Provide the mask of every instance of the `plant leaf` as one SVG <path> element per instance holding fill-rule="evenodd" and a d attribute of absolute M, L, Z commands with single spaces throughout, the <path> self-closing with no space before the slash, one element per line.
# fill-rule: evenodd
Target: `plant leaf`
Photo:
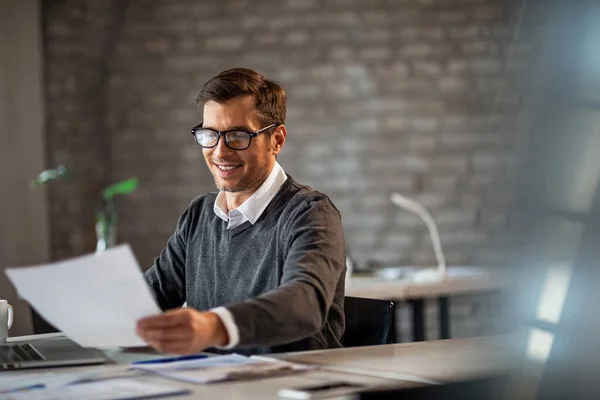
<path fill-rule="evenodd" d="M 138 187 L 139 181 L 137 177 L 133 177 L 128 179 L 121 181 L 111 185 L 104 189 L 102 195 L 105 200 L 112 199 L 116 195 L 123 195 L 132 193 Z"/>
<path fill-rule="evenodd" d="M 66 166 L 62 165 L 58 165 L 55 169 L 49 169 L 42 172 L 31 182 L 32 187 L 36 187 L 45 183 L 56 180 L 68 178 L 70 177 L 70 173 Z"/>

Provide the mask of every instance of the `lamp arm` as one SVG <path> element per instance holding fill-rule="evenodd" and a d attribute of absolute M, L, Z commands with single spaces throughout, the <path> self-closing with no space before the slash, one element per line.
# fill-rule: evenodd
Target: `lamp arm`
<path fill-rule="evenodd" d="M 426 209 L 420 204 L 415 201 L 405 197 L 397 193 L 393 193 L 389 199 L 397 206 L 418 215 L 423 221 L 427 227 L 429 232 L 438 266 L 438 272 L 442 275 L 446 275 L 446 263 L 442 248 L 439 232 L 436 224 L 433 218 L 427 209 Z"/>

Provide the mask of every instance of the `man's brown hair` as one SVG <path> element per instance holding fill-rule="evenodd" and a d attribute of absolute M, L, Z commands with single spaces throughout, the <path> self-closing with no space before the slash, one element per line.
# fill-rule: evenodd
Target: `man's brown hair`
<path fill-rule="evenodd" d="M 275 123 L 284 125 L 286 116 L 286 95 L 284 89 L 277 83 L 268 79 L 263 75 L 255 70 L 243 68 L 234 68 L 222 72 L 207 81 L 201 89 L 196 99 L 198 106 L 203 106 L 207 101 L 211 100 L 219 103 L 223 103 L 235 97 L 249 95 L 251 95 L 255 98 L 259 121 L 265 126 Z"/>

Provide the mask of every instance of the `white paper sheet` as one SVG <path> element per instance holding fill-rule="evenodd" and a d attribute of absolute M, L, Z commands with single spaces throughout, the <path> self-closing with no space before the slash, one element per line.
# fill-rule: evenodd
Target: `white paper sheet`
<path fill-rule="evenodd" d="M 231 380 L 258 379 L 276 375 L 304 371 L 316 368 L 312 366 L 286 362 L 281 360 L 263 361 L 236 354 L 217 356 L 201 359 L 180 361 L 167 363 L 132 364 L 130 368 L 156 373 L 167 378 L 188 382 L 201 384 Z"/>
<path fill-rule="evenodd" d="M 174 386 L 144 382 L 140 382 L 129 379 L 115 379 L 57 388 L 38 389 L 3 395 L 2 399 L 9 400 L 77 400 L 81 399 L 94 400 L 104 400 L 146 399 L 156 397 L 172 396 L 189 392 L 185 389 Z"/>
<path fill-rule="evenodd" d="M 64 261 L 29 267 L 9 268 L 5 271 L 21 297 L 28 301 L 46 320 L 84 347 L 141 346 L 146 345 L 135 333 L 136 321 L 143 317 L 161 313 L 143 277 L 138 264 L 129 246 L 122 245 L 97 254 L 84 256 Z"/>

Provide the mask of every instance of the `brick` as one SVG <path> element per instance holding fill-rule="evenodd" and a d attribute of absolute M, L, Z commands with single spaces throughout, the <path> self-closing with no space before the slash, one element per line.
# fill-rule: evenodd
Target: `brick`
<path fill-rule="evenodd" d="M 442 24 L 456 24 L 465 22 L 467 19 L 467 10 L 458 10 L 456 11 L 441 11 L 435 14 L 434 17 L 435 21 Z"/>
<path fill-rule="evenodd" d="M 261 32 L 252 37 L 252 41 L 258 45 L 261 46 L 266 46 L 273 45 L 277 44 L 280 39 L 280 35 L 278 35 L 272 32 Z"/>
<path fill-rule="evenodd" d="M 315 42 L 320 43 L 335 43 L 344 42 L 348 38 L 348 34 L 345 30 L 338 28 L 331 28 L 327 29 L 321 29 L 317 30 L 314 34 Z"/>
<path fill-rule="evenodd" d="M 330 13 L 326 14 L 322 14 L 323 22 L 333 26 L 345 26 L 352 27 L 357 25 L 359 21 L 358 14 L 352 11 L 342 11 L 338 12 Z"/>
<path fill-rule="evenodd" d="M 430 249 L 421 249 L 413 251 L 410 257 L 411 261 L 409 265 L 414 266 L 429 267 L 433 267 L 437 265 L 437 263 L 433 249 L 429 248 Z"/>
<path fill-rule="evenodd" d="M 420 75 L 431 76 L 435 76 L 440 74 L 442 70 L 442 66 L 441 63 L 437 62 L 419 61 L 421 62 L 415 62 L 413 66 L 413 71 L 414 69 L 415 74 Z"/>
<path fill-rule="evenodd" d="M 379 228 L 385 223 L 384 219 L 379 216 L 374 215 L 369 217 L 358 215 L 349 215 L 348 218 L 344 218 L 342 222 L 343 222 L 344 229 L 352 230 L 355 229 L 374 230 Z M 366 238 L 362 241 L 372 241 L 372 239 Z"/>
<path fill-rule="evenodd" d="M 196 49 L 196 45 L 194 40 L 190 39 L 183 39 L 177 43 L 177 49 L 182 52 L 184 53 L 189 52 L 194 52 Z"/>
<path fill-rule="evenodd" d="M 462 47 L 462 52 L 468 57 L 472 56 L 487 55 L 491 56 L 498 55 L 500 51 L 498 44 L 490 41 L 482 40 L 477 40 L 472 42 L 464 44 Z"/>
<path fill-rule="evenodd" d="M 507 212 L 501 211 L 489 211 L 491 212 L 486 212 L 481 215 L 480 225 L 484 227 L 495 227 L 493 228 L 502 227 L 507 227 L 509 222 L 509 216 Z"/>
<path fill-rule="evenodd" d="M 425 171 L 428 167 L 430 162 L 427 158 L 415 155 L 406 155 L 400 157 L 400 163 L 405 170 L 416 171 Z"/>
<path fill-rule="evenodd" d="M 277 74 L 276 79 L 280 81 L 292 81 L 298 79 L 301 75 L 301 71 L 295 68 L 283 68 L 279 70 Z"/>
<path fill-rule="evenodd" d="M 365 109 L 380 112 L 397 112 L 402 111 L 407 109 L 409 103 L 406 100 L 393 98 L 379 98 L 381 99 L 372 100 L 368 101 L 365 105 Z"/>
<path fill-rule="evenodd" d="M 473 39 L 479 36 L 480 29 L 477 25 L 467 25 L 463 26 L 449 27 L 449 36 L 454 39 Z"/>
<path fill-rule="evenodd" d="M 438 49 L 434 46 L 428 43 L 423 42 L 419 43 L 420 42 L 415 42 L 402 47 L 400 50 L 401 54 L 406 57 L 412 57 L 416 58 L 433 55 L 438 53 Z"/>
<path fill-rule="evenodd" d="M 309 9 L 314 8 L 316 4 L 315 0 L 286 0 L 284 3 L 284 7 L 287 8 L 294 10 L 305 10 Z M 244 0 L 244 4 L 248 4 L 248 2 Z"/>
<path fill-rule="evenodd" d="M 160 40 L 151 40 L 144 43 L 144 48 L 150 53 L 160 54 L 164 54 L 168 51 L 170 47 L 168 41 L 166 40 L 162 40 L 158 39 Z"/>
<path fill-rule="evenodd" d="M 295 99 L 300 100 L 308 100 L 317 98 L 321 94 L 321 90 L 319 86 L 315 84 L 309 85 L 303 85 L 298 87 L 291 93 Z"/>
<path fill-rule="evenodd" d="M 412 235 L 400 232 L 391 232 L 386 234 L 385 239 L 386 247 L 391 249 L 408 248 L 413 246 L 415 242 L 415 237 Z"/>
<path fill-rule="evenodd" d="M 472 229 L 462 229 L 457 231 L 453 230 L 450 232 L 440 232 L 441 242 L 448 246 L 459 245 L 481 246 L 485 244 L 488 240 L 488 236 L 484 231 Z"/>
<path fill-rule="evenodd" d="M 331 56 L 332 60 L 346 62 L 352 60 L 354 57 L 354 50 L 350 48 L 338 47 L 337 47 L 331 50 Z"/>
<path fill-rule="evenodd" d="M 415 132 L 424 133 L 428 133 L 433 132 L 437 130 L 439 124 L 437 118 L 430 118 L 423 117 L 419 118 L 413 118 L 411 121 L 411 127 Z"/>
<path fill-rule="evenodd" d="M 419 9 L 413 8 L 408 8 L 404 7 L 396 9 L 397 11 L 392 14 L 393 18 L 392 20 L 396 23 L 401 24 L 405 24 L 412 23 L 422 15 Z M 412 5 L 410 1 L 405 1 L 410 5 Z M 397 2 L 399 0 L 393 0 Z"/>
<path fill-rule="evenodd" d="M 473 226 L 476 220 L 477 214 L 476 210 L 470 210 L 449 208 L 436 213 L 433 217 L 435 221 L 438 225 L 440 229 L 446 227 L 468 227 Z"/>
<path fill-rule="evenodd" d="M 440 144 L 442 148 L 452 150 L 470 150 L 480 145 L 481 141 L 481 134 L 474 132 L 442 132 L 440 136 Z"/>
<path fill-rule="evenodd" d="M 478 6 L 472 10 L 473 20 L 479 22 L 483 23 L 487 23 L 495 21 L 499 19 L 501 15 L 500 8 L 496 5 L 488 5 L 484 6 Z"/>
<path fill-rule="evenodd" d="M 465 92 L 469 90 L 469 82 L 467 79 L 456 77 L 444 76 L 439 78 L 438 82 L 439 88 L 442 93 L 449 94 L 453 94 Z"/>
<path fill-rule="evenodd" d="M 408 139 L 408 145 L 410 149 L 416 151 L 414 152 L 432 151 L 436 149 L 436 137 L 432 135 L 421 134 L 411 135 Z"/>
<path fill-rule="evenodd" d="M 336 67 L 332 65 L 322 64 L 324 65 L 315 65 L 311 67 L 308 72 L 309 77 L 316 79 L 323 80 L 327 80 L 332 79 L 336 77 L 338 73 L 338 71 Z"/>
<path fill-rule="evenodd" d="M 240 49 L 244 43 L 244 37 L 240 36 L 220 36 L 222 37 L 206 39 L 205 43 L 206 47 L 210 50 L 215 50 L 228 51 Z"/>
<path fill-rule="evenodd" d="M 433 157 L 431 163 L 433 168 L 440 171 L 456 173 L 459 174 L 466 173 L 469 165 L 469 161 L 467 155 L 437 155 Z"/>
<path fill-rule="evenodd" d="M 390 14 L 385 11 L 371 10 L 366 12 L 361 16 L 366 24 L 371 24 L 379 26 L 384 25 L 388 23 L 390 19 Z M 377 30 L 373 32 L 390 32 L 383 30 Z M 379 33 L 383 35 L 389 35 L 387 34 Z"/>
<path fill-rule="evenodd" d="M 448 195 L 444 193 L 440 192 L 433 193 L 432 191 L 428 193 L 424 193 L 418 194 L 412 197 L 416 201 L 426 208 L 431 210 L 442 207 L 444 205 L 448 202 Z"/>
<path fill-rule="evenodd" d="M 469 62 L 470 68 L 474 73 L 488 74 L 493 74 L 500 73 L 502 69 L 502 62 L 498 59 L 490 58 L 488 59 L 476 59 Z"/>
<path fill-rule="evenodd" d="M 499 168 L 504 161 L 504 157 L 500 154 L 487 152 L 481 152 L 473 154 L 473 163 L 475 171 L 486 170 L 490 170 L 494 169 Z"/>
<path fill-rule="evenodd" d="M 450 171 L 443 171 L 437 174 L 425 177 L 422 185 L 425 191 L 431 190 L 433 191 L 440 190 L 448 190 L 456 188 L 459 182 L 459 175 L 454 174 Z"/>
<path fill-rule="evenodd" d="M 405 117 L 393 116 L 392 117 L 388 117 L 383 119 L 383 126 L 391 130 L 403 130 L 407 129 L 410 125 L 410 123 L 409 119 Z"/>
<path fill-rule="evenodd" d="M 361 42 L 370 43 L 375 43 L 386 42 L 390 41 L 392 35 L 390 29 L 373 29 L 365 32 L 361 32 L 359 38 Z"/>
<path fill-rule="evenodd" d="M 293 32 L 289 32 L 285 34 L 284 39 L 284 43 L 288 45 L 297 46 L 303 45 L 309 42 L 310 40 L 310 36 L 307 32 L 299 31 L 295 31 Z"/>
<path fill-rule="evenodd" d="M 360 53 L 360 57 L 365 60 L 369 61 L 371 60 L 375 60 L 379 61 L 384 60 L 390 57 L 390 50 L 386 47 L 372 47 L 363 49 Z"/>
<path fill-rule="evenodd" d="M 286 30 L 293 25 L 295 21 L 294 17 L 290 15 L 280 16 L 278 18 L 274 18 L 263 20 L 263 26 L 271 30 Z"/>
<path fill-rule="evenodd" d="M 429 78 L 418 78 L 416 77 L 411 79 L 399 80 L 391 82 L 385 89 L 396 95 L 400 95 L 407 96 L 417 93 L 430 92 L 434 92 L 437 85 L 435 81 Z"/>
<path fill-rule="evenodd" d="M 399 37 L 404 40 L 411 40 L 418 39 L 420 34 L 420 30 L 419 27 L 415 26 L 408 26 L 400 28 L 399 33 Z"/>
<path fill-rule="evenodd" d="M 419 228 L 423 227 L 424 223 L 418 216 L 414 214 L 409 211 L 396 207 L 396 215 L 394 221 L 394 225 L 404 229 L 411 228 Z"/>

